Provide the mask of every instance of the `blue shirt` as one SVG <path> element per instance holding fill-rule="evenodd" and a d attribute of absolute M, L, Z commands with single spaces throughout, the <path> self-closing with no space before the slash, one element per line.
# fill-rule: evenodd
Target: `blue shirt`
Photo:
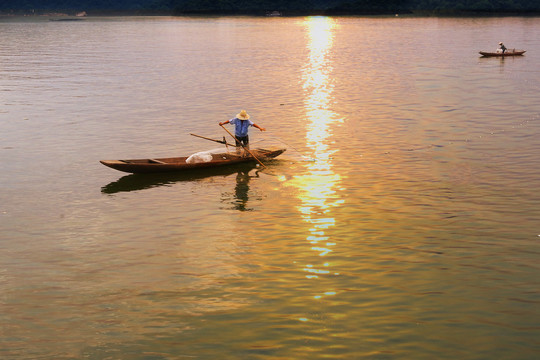
<path fill-rule="evenodd" d="M 249 126 L 253 126 L 254 124 L 252 121 L 248 120 L 241 120 L 237 118 L 229 119 L 229 123 L 235 125 L 235 136 L 240 137 L 244 137 L 248 135 L 248 132 Z"/>

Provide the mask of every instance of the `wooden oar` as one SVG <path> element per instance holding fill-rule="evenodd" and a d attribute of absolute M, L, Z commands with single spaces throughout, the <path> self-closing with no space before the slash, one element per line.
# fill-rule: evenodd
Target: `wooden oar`
<path fill-rule="evenodd" d="M 190 135 L 201 138 L 212 141 L 230 146 L 236 147 L 236 145 L 230 144 L 226 142 L 225 137 L 223 140 L 219 140 L 213 139 L 206 137 L 198 135 L 191 133 L 190 134 Z"/>
<path fill-rule="evenodd" d="M 220 125 L 227 133 L 235 139 L 237 143 L 239 143 L 242 147 L 244 149 L 260 164 L 263 168 L 267 168 L 266 167 L 253 153 L 236 138 L 233 134 L 222 125 Z"/>

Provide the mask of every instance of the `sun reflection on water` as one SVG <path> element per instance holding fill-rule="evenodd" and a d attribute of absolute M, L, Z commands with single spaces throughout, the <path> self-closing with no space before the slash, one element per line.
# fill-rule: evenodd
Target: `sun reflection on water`
<path fill-rule="evenodd" d="M 307 264 L 301 265 L 307 279 L 319 279 L 323 277 L 340 275 L 332 269 L 332 262 L 327 259 L 334 250 L 336 243 L 329 234 L 329 230 L 336 225 L 336 220 L 333 215 L 333 209 L 344 202 L 338 194 L 342 177 L 334 170 L 332 157 L 337 151 L 331 148 L 331 140 L 334 127 L 342 122 L 340 115 L 331 110 L 333 99 L 332 62 L 330 57 L 333 43 L 334 31 L 337 25 L 335 20 L 325 17 L 309 17 L 304 20 L 308 41 L 309 58 L 303 69 L 304 106 L 306 114 L 306 145 L 312 151 L 315 162 L 305 163 L 306 171 L 300 175 L 295 176 L 292 182 L 297 189 L 297 196 L 302 204 L 297 207 L 303 220 L 310 225 L 307 231 L 306 240 L 309 245 L 309 250 L 316 256 Z M 332 289 L 319 289 L 313 298 L 317 299 L 336 294 Z"/>

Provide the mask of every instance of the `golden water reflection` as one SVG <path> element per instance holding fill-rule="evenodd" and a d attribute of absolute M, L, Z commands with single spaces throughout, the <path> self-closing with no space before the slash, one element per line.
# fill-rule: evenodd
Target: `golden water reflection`
<path fill-rule="evenodd" d="M 340 116 L 331 109 L 333 88 L 331 51 L 333 46 L 334 30 L 337 26 L 336 20 L 325 17 L 309 17 L 304 20 L 303 25 L 306 29 L 309 57 L 303 69 L 304 106 L 306 117 L 306 145 L 313 153 L 314 162 L 305 163 L 306 171 L 300 175 L 295 176 L 292 182 L 297 189 L 297 196 L 300 201 L 298 208 L 303 220 L 308 224 L 306 239 L 310 249 L 317 257 L 306 264 L 301 265 L 307 279 L 318 279 L 325 276 L 334 276 L 339 275 L 332 267 L 332 262 L 325 258 L 334 251 L 336 243 L 328 231 L 336 225 L 336 220 L 333 215 L 333 209 L 344 202 L 338 194 L 341 180 L 341 176 L 334 170 L 332 157 L 336 151 L 330 146 L 333 133 L 333 128 L 343 121 Z M 318 293 L 313 297 L 316 299 L 337 294 L 333 289 L 317 289 Z"/>

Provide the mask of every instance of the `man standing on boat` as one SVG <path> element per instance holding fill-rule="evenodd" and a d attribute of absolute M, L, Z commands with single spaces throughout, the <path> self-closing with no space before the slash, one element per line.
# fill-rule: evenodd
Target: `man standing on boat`
<path fill-rule="evenodd" d="M 261 131 L 266 131 L 266 129 L 257 125 L 249 119 L 250 117 L 246 110 L 242 110 L 236 117 L 226 121 L 219 123 L 220 127 L 228 123 L 235 125 L 235 134 L 236 146 L 243 146 L 249 149 L 249 140 L 248 131 L 250 126 L 253 126 L 257 128 Z"/>
<path fill-rule="evenodd" d="M 500 50 L 502 50 L 503 55 L 507 49 L 503 43 L 501 42 L 499 42 L 500 48 Z"/>

